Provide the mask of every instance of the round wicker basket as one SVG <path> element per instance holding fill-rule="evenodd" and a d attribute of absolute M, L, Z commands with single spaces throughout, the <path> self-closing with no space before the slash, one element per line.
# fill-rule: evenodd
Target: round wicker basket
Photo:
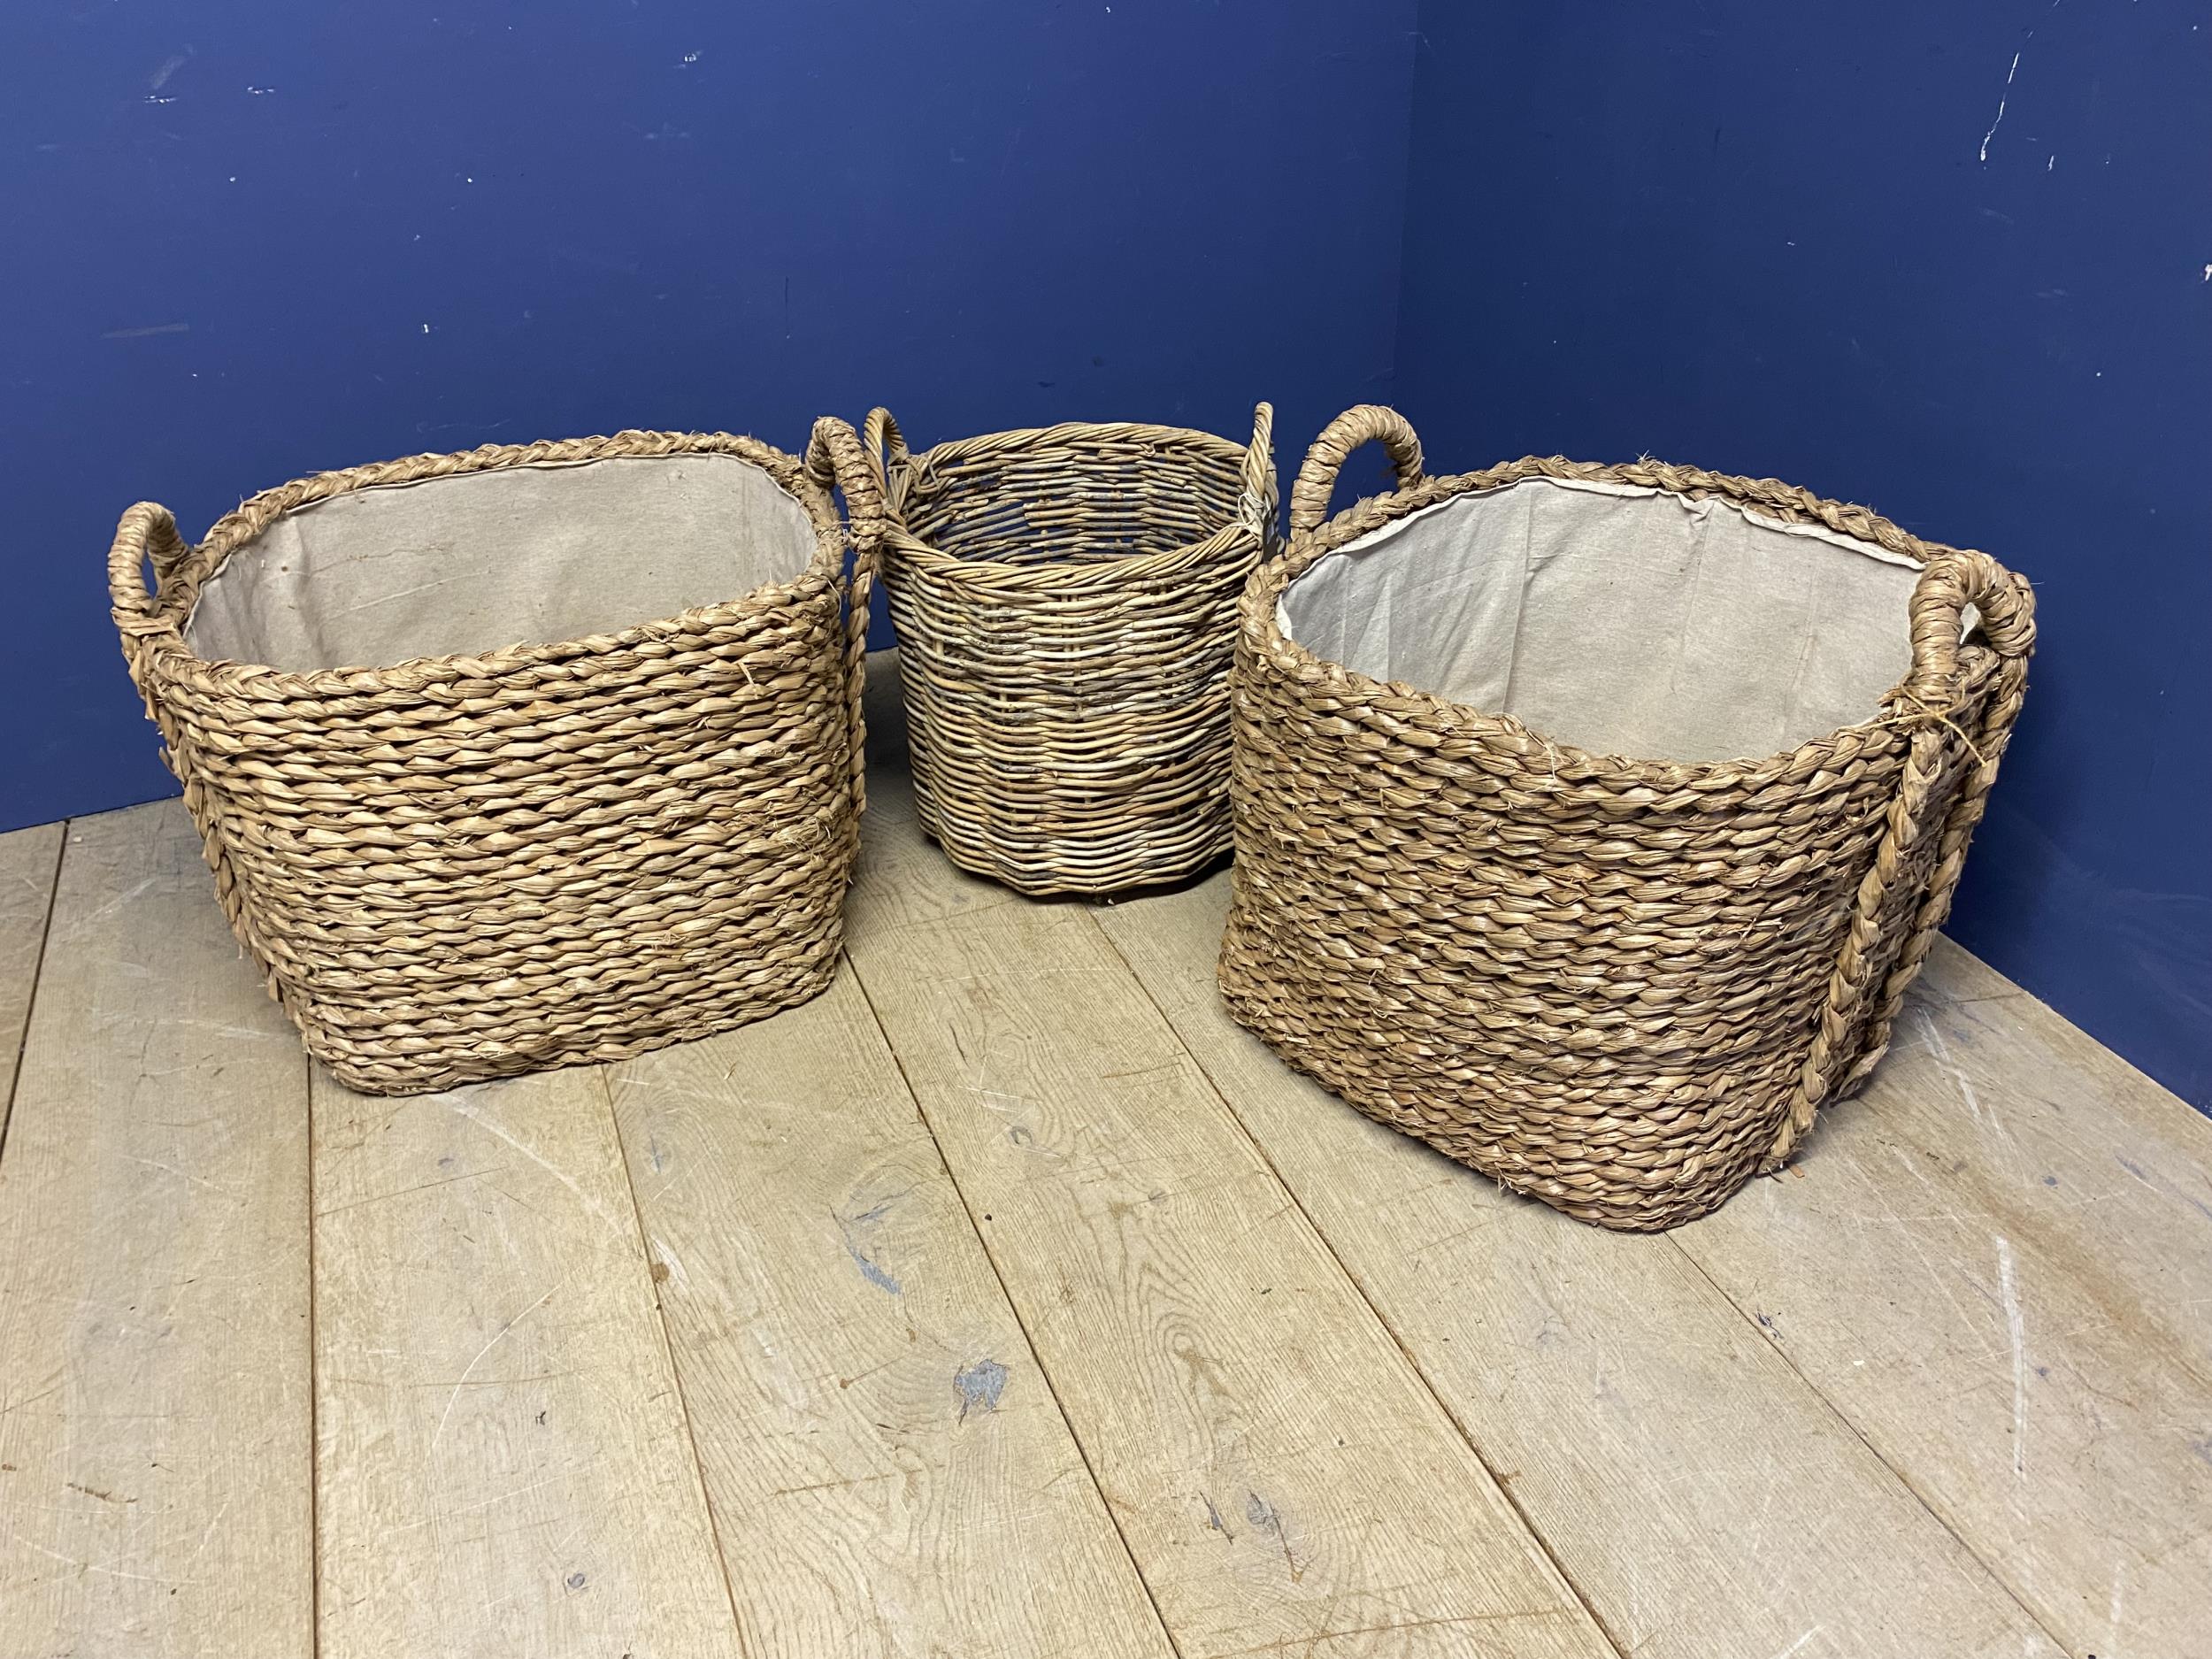
<path fill-rule="evenodd" d="M 1924 541 L 1875 514 L 1781 484 L 1647 462 L 1608 467 L 1534 457 L 1456 478 L 1425 479 L 1417 436 L 1394 411 L 1366 405 L 1337 419 L 1313 446 L 1294 491 L 1289 550 L 1257 571 L 1243 599 L 1233 685 L 1236 864 L 1219 982 L 1232 1011 L 1287 1060 L 1368 1113 L 1582 1220 L 1617 1229 L 1663 1229 L 1706 1212 L 1798 1145 L 1821 1103 L 1855 1088 L 1882 1056 L 1902 998 L 1943 919 L 2022 701 L 2034 634 L 2029 585 L 1985 555 Z M 1809 653 L 1880 636 L 1909 670 L 1855 719 L 1758 759 L 1637 759 L 1559 742 L 1506 710 L 1540 701 L 1517 679 L 1501 706 L 1474 706 L 1316 655 L 1284 625 L 1325 560 L 1354 557 L 1444 503 L 1493 502 L 1533 480 L 1586 492 L 1611 512 L 1658 510 L 1700 522 L 1732 507 L 1777 560 L 1870 557 L 1890 565 L 1894 623 L 1817 611 L 1805 635 Z M 1401 488 L 1321 522 L 1344 456 L 1371 437 L 1387 446 Z M 1600 667 L 1571 632 L 1562 677 L 1578 680 Z M 1677 701 L 1724 695 L 1686 674 L 1672 682 Z"/>
<path fill-rule="evenodd" d="M 400 460 L 319 474 L 252 497 L 188 546 L 165 508 L 142 503 L 124 514 L 109 560 L 113 612 L 130 672 L 161 733 L 232 925 L 314 1055 L 351 1087 L 405 1094 L 551 1065 L 609 1060 L 735 1025 L 816 995 L 833 977 L 862 803 L 860 698 L 866 601 L 882 527 L 877 478 L 848 424 L 823 419 L 804 462 L 744 436 L 637 432 Z M 307 652 L 351 612 L 406 604 L 411 588 L 326 595 L 315 584 L 368 580 L 342 535 L 399 503 L 415 534 L 389 561 L 456 580 L 405 626 L 434 633 L 468 603 L 465 566 L 507 583 L 478 626 L 490 629 L 560 595 L 532 550 L 563 535 L 604 615 L 634 616 L 641 570 L 655 564 L 650 523 L 618 501 L 605 541 L 592 541 L 559 511 L 516 524 L 516 491 L 598 489 L 612 465 L 664 501 L 702 500 L 690 527 L 706 564 L 694 584 L 718 595 L 742 579 L 744 524 L 717 518 L 710 486 L 740 493 L 781 538 L 770 562 L 788 575 L 673 614 L 566 640 L 348 666 L 212 658 L 201 649 L 226 606 Z M 448 515 L 488 490 L 507 493 L 480 522 L 500 534 L 476 546 Z M 859 555 L 849 595 L 832 482 L 843 487 Z M 328 610 L 300 629 L 294 611 Z"/>
<path fill-rule="evenodd" d="M 1204 866 L 1227 851 L 1228 673 L 1238 596 L 1251 569 L 1277 544 L 1271 409 L 1260 404 L 1248 445 L 1179 427 L 1078 424 L 988 434 L 910 454 L 888 411 L 875 410 L 864 428 L 889 503 L 883 575 L 898 643 L 919 819 L 956 864 L 1028 893 L 1097 894 L 1171 880 Z"/>

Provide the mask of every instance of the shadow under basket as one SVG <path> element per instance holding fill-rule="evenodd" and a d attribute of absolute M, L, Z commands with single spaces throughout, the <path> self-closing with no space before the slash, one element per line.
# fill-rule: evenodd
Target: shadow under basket
<path fill-rule="evenodd" d="M 747 437 L 644 433 L 427 456 L 322 474 L 252 497 L 189 547 L 164 508 L 143 503 L 125 513 L 109 560 L 113 611 L 132 676 L 161 731 L 231 923 L 312 1054 L 350 1087 L 400 1094 L 565 1064 L 611 1060 L 738 1025 L 814 995 L 833 978 L 860 809 L 862 630 L 880 522 L 880 499 L 850 426 L 821 421 L 805 463 Z M 860 555 L 849 604 L 833 482 L 845 488 Z"/>
<path fill-rule="evenodd" d="M 1180 427 L 1079 423 L 987 434 L 909 454 L 887 411 L 871 413 L 864 434 L 882 466 L 888 515 L 882 572 L 899 652 L 920 824 L 955 864 L 1029 894 L 1102 894 L 1173 880 L 1213 863 L 1229 848 L 1227 673 L 1233 649 L 1237 600 L 1253 567 L 1276 546 L 1276 496 L 1269 406 L 1260 404 L 1248 445 Z"/>
<path fill-rule="evenodd" d="M 1417 436 L 1394 411 L 1363 405 L 1317 439 L 1294 491 L 1290 549 L 1256 574 L 1244 596 L 1233 676 L 1236 863 L 1219 981 L 1231 1011 L 1286 1059 L 1369 1114 L 1579 1219 L 1617 1229 L 1663 1229 L 1706 1213 L 1793 1151 L 1823 1102 L 1852 1091 L 1871 1071 L 1948 904 L 2023 698 L 2034 634 L 2029 586 L 1986 555 L 1923 541 L 1872 513 L 1782 485 L 1647 462 L 1614 467 L 1532 458 L 1455 478 L 1425 479 Z M 1321 522 L 1345 455 L 1372 437 L 1388 448 L 1401 488 Z"/>

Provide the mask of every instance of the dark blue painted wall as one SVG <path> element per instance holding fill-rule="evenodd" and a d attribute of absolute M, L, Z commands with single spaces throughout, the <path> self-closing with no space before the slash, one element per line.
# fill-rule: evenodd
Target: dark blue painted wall
<path fill-rule="evenodd" d="M 1645 454 L 1789 480 L 1870 504 L 1930 538 L 1988 548 L 2036 581 L 2042 636 L 2027 708 L 1959 897 L 1951 929 L 1962 941 L 2201 1107 L 2212 1102 L 2212 5 L 2169 0 L 1988 0 L 1803 7 L 1736 0 L 1538 5 L 1422 4 L 1396 385 L 1439 469 L 1456 471 L 1532 451 L 1613 460 Z"/>
<path fill-rule="evenodd" d="M 170 791 L 107 623 L 102 563 L 118 512 L 141 496 L 165 501 L 194 535 L 244 495 L 311 471 L 419 451 L 646 426 L 744 430 L 796 449 L 816 414 L 890 403 L 918 442 L 1069 417 L 1138 417 L 1247 434 L 1255 398 L 1275 400 L 1287 449 L 1348 399 L 1383 393 L 1393 336 L 1411 70 L 1413 0 L 955 0 L 935 4 L 785 0 L 386 0 L 373 5 L 80 0 L 0 10 L 0 413 L 7 611 L 0 634 L 0 828 L 118 805 Z"/>
<path fill-rule="evenodd" d="M 195 533 L 243 495 L 311 470 L 418 450 L 650 425 L 747 429 L 793 448 L 816 413 L 890 403 L 918 442 L 1064 417 L 1133 415 L 1239 432 L 1256 396 L 1276 400 L 1285 472 L 1328 413 L 1394 390 L 1447 468 L 1544 449 L 1601 458 L 1649 452 L 1864 499 L 1927 535 L 1990 547 L 2038 580 L 2045 634 L 2030 704 L 1957 907 L 1958 936 L 2195 1102 L 2212 1102 L 2212 872 L 2204 636 L 2212 619 L 2212 5 L 2163 0 L 1773 8 L 1744 0 L 1546 6 L 1402 0 L 973 0 L 938 6 L 645 0 L 348 7 L 78 0 L 0 11 L 0 425 L 8 608 L 0 654 L 0 828 L 116 805 L 169 790 L 109 633 L 100 561 L 117 511 L 141 495 L 165 500 Z"/>

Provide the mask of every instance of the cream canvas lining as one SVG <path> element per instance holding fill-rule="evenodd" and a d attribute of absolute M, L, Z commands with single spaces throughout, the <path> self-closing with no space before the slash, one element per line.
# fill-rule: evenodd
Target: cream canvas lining
<path fill-rule="evenodd" d="M 1489 712 L 1512 714 L 1541 735 L 1594 752 L 1686 763 L 1768 756 L 1872 716 L 1911 666 L 1908 608 L 1918 570 L 1909 559 L 1824 529 L 1760 518 L 1730 503 L 1615 483 L 1532 480 L 1456 496 L 1364 535 L 1317 561 L 1279 600 L 1279 628 L 1319 657 Z"/>
<path fill-rule="evenodd" d="M 759 467 L 733 456 L 693 454 L 505 468 L 353 491 L 284 515 L 230 557 L 202 589 L 184 635 L 201 658 L 260 664 L 291 672 L 388 665 L 426 656 L 476 655 L 518 643 L 553 643 L 618 631 L 798 578 L 815 557 L 816 534 L 804 506 Z"/>

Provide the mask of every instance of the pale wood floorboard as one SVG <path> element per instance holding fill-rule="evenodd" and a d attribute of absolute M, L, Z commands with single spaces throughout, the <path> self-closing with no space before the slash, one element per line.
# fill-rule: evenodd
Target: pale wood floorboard
<path fill-rule="evenodd" d="M 1715 1216 L 1671 1235 L 1785 1355 L 2070 1649 L 2104 1659 L 2212 1652 L 2212 1125 L 1955 947 L 1933 955 L 1890 1053 L 1863 1097 L 1833 1110 L 1801 1159 L 1802 1178 L 1758 1183 Z"/>
<path fill-rule="evenodd" d="M 315 1308 L 321 1654 L 327 1659 L 385 1659 L 394 1655 L 698 1656 L 738 1655 L 741 1648 L 659 1318 L 602 1071 L 581 1068 L 400 1100 L 348 1091 L 319 1069 L 314 1077 Z"/>
<path fill-rule="evenodd" d="M 45 934 L 65 826 L 55 823 L 0 834 L 0 1134 L 4 1133 Z"/>
<path fill-rule="evenodd" d="M 1609 1655 L 1612 1649 L 1082 908 L 1034 904 L 958 874 L 921 841 L 899 780 L 875 782 L 866 869 L 853 897 L 848 949 L 1184 1659 L 1273 1652 L 1362 1655 Z"/>
<path fill-rule="evenodd" d="M 295 1034 L 242 957 L 215 902 L 196 835 L 176 802 L 81 820 L 72 826 L 0 1174 L 0 1655 L 302 1655 L 311 1652 L 313 1597 L 305 1062 Z"/>
<path fill-rule="evenodd" d="M 1225 873 L 1187 891 L 1100 909 L 1097 918 L 1195 1056 L 1555 1553 L 1624 1652 L 1664 1659 L 1924 1659 L 1929 1654 L 2011 1658 L 2057 1651 L 2022 1609 L 1692 1263 L 1664 1240 L 1587 1228 L 1510 1193 L 1345 1106 L 1290 1070 L 1226 1015 L 1213 979 L 1229 886 Z"/>
<path fill-rule="evenodd" d="M 694 1432 L 753 1659 L 960 1655 L 962 1659 L 1164 1659 L 1171 1650 L 892 1056 L 849 968 L 820 999 L 731 1034 L 626 1062 L 611 1073 L 623 1139 Z"/>
<path fill-rule="evenodd" d="M 1865 1096 L 1831 1111 L 1795 1170 L 1662 1240 L 1579 1228 L 1373 1125 L 1294 1077 L 1225 1019 L 1210 986 L 1222 880 L 1109 908 L 1036 903 L 956 874 L 913 826 L 887 682 L 876 700 L 877 784 L 846 973 L 821 1001 L 726 1038 L 625 1064 L 408 1101 L 365 1100 L 317 1077 L 228 933 L 178 803 L 0 837 L 0 1079 L 23 1056 L 0 1157 L 0 1657 L 229 1654 L 299 1659 L 326 1655 L 1133 1655 L 1525 1654 L 1676 1659 L 2212 1655 L 2212 1125 L 1956 948 L 1941 946 Z"/>

